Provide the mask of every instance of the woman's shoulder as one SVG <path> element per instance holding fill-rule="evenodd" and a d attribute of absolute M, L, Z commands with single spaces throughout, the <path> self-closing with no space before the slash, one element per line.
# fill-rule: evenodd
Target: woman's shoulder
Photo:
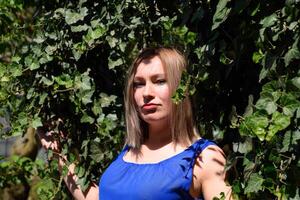
<path fill-rule="evenodd" d="M 226 157 L 223 151 L 219 146 L 215 145 L 210 145 L 203 149 L 202 151 L 199 155 L 196 160 L 196 163 L 194 171 L 201 177 L 198 178 L 204 179 L 211 178 L 216 175 L 221 176 L 223 176 L 225 173 Z"/>
<path fill-rule="evenodd" d="M 196 155 L 200 155 L 202 152 L 203 151 L 208 147 L 217 146 L 217 144 L 212 140 L 207 139 L 199 137 L 200 138 L 195 138 L 194 140 L 188 149 L 190 148 L 194 148 L 197 152 L 198 154 Z"/>
<path fill-rule="evenodd" d="M 202 157 L 203 162 L 207 164 L 211 164 L 213 163 L 221 165 L 225 165 L 226 159 L 226 157 L 223 151 L 219 146 L 215 145 L 211 145 L 209 146 L 203 150 L 199 156 L 201 159 Z"/>

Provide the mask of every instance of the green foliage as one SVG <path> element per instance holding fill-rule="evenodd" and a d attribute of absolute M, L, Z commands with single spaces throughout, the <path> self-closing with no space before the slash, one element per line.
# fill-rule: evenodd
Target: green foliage
<path fill-rule="evenodd" d="M 8 188 L 17 185 L 16 189 L 20 190 L 24 187 L 31 186 L 30 191 L 24 191 L 29 193 L 30 197 L 33 199 L 40 199 L 44 200 L 49 199 L 62 199 L 60 198 L 69 199 L 66 194 L 59 192 L 63 178 L 62 176 L 58 176 L 54 169 L 57 168 L 57 164 L 52 163 L 52 167 L 45 165 L 44 161 L 37 159 L 35 162 L 28 158 L 14 156 L 8 159 L 1 158 L 0 169 L 0 180 L 1 192 L 0 199 L 6 199 L 5 193 L 3 192 L 4 188 Z"/>
<path fill-rule="evenodd" d="M 77 164 L 76 172 L 79 177 L 78 183 L 85 190 L 91 180 L 98 182 L 101 174 L 122 147 L 124 141 L 123 92 L 126 72 L 136 54 L 142 47 L 161 45 L 174 45 L 186 53 L 189 60 L 189 67 L 183 76 L 177 91 L 172 97 L 177 103 L 189 94 L 194 94 L 196 120 L 203 136 L 214 139 L 228 149 L 228 165 L 226 169 L 230 170 L 229 180 L 238 199 L 297 199 L 299 195 L 299 139 L 300 98 L 299 2 L 290 0 L 282 1 L 224 1 L 142 1 L 136 0 L 95 2 L 82 0 L 77 2 L 71 1 L 41 2 L 37 5 L 14 0 L 0 2 L 0 31 L 1 35 L 0 52 L 0 116 L 9 119 L 13 130 L 1 136 L 20 135 L 29 124 L 35 127 L 42 126 L 48 130 L 63 131 L 67 137 L 57 136 L 61 141 L 63 147 L 62 152 L 67 155 L 69 162 Z M 61 181 L 45 181 L 38 187 L 39 193 L 52 198 L 57 195 L 64 198 Z M 6 181 L 20 178 L 16 175 L 2 176 L 2 185 Z M 54 163 L 49 165 L 52 171 L 57 168 Z M 50 172 L 46 170 L 43 177 L 50 177 Z M 1 168 L 9 170 L 4 163 Z M 35 167 L 36 163 L 32 162 L 31 167 Z M 46 190 L 49 186 L 55 190 Z"/>

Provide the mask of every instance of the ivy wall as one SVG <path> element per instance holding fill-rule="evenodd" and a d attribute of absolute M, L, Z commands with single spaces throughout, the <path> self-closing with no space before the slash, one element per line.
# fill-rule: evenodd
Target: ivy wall
<path fill-rule="evenodd" d="M 299 50 L 300 18 L 300 2 L 296 0 L 277 1 L 265 0 L 223 0 L 199 1 L 195 0 L 159 1 L 147 0 L 59 1 L 40 1 L 2 0 L 0 4 L 0 116 L 10 121 L 11 128 L 9 132 L 1 130 L 2 137 L 21 135 L 28 126 L 45 130 L 62 130 L 67 133 L 66 137 L 57 136 L 63 144 L 62 152 L 68 156 L 69 161 L 77 163 L 78 184 L 83 188 L 87 187 L 90 181 L 98 181 L 103 171 L 122 148 L 124 141 L 123 87 L 127 71 L 135 55 L 144 47 L 163 45 L 171 45 L 183 50 L 189 60 L 189 66 L 174 97 L 174 101 L 180 101 L 187 91 L 193 96 L 195 117 L 202 136 L 216 140 L 228 155 L 228 179 L 238 199 L 299 199 L 300 173 L 299 150 L 300 132 L 299 128 L 300 110 L 300 54 Z M 14 156 L 13 161 L 4 159 L 0 164 L 0 184 L 2 188 L 21 183 L 31 184 L 34 176 L 39 178 L 35 191 L 41 199 L 67 199 L 67 192 L 59 175 L 54 176 L 57 168 L 55 161 L 47 165 L 40 162 Z M 10 173 L 17 168 L 19 173 Z"/>

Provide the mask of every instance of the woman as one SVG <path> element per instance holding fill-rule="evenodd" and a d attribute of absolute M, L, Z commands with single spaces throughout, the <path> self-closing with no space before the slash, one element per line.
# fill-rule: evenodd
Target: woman
<path fill-rule="evenodd" d="M 179 83 L 181 75 L 187 64 L 183 55 L 174 48 L 159 47 L 144 49 L 135 60 L 129 72 L 126 89 L 125 99 L 127 134 L 125 147 L 114 162 L 107 169 L 102 176 L 98 186 L 93 183 L 85 194 L 75 185 L 76 175 L 73 174 L 74 166 L 69 166 L 69 174 L 64 180 L 76 199 L 97 199 L 98 195 L 101 200 L 109 199 L 113 200 L 122 199 L 132 200 L 141 199 L 195 199 L 202 197 L 207 200 L 223 196 L 227 199 L 231 199 L 231 188 L 225 184 L 225 174 L 224 170 L 225 160 L 222 150 L 212 142 L 199 137 L 193 123 L 191 104 L 188 97 L 178 104 L 173 103 L 171 97 Z M 57 148 L 56 143 L 50 147 L 50 142 L 42 138 L 42 142 L 46 148 Z M 60 158 L 60 166 L 64 165 L 64 160 Z"/>

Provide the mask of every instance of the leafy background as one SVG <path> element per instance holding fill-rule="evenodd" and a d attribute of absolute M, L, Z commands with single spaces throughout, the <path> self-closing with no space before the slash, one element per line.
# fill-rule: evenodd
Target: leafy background
<path fill-rule="evenodd" d="M 78 183 L 84 190 L 92 180 L 98 182 L 103 171 L 122 148 L 124 142 L 123 89 L 127 70 L 136 54 L 144 47 L 162 45 L 172 45 L 184 51 L 189 60 L 189 67 L 174 97 L 174 101 L 180 101 L 187 90 L 193 97 L 196 122 L 203 137 L 216 140 L 228 155 L 227 164 L 228 180 L 232 187 L 237 199 L 299 199 L 300 174 L 299 147 L 300 132 L 299 128 L 300 108 L 300 69 L 299 34 L 300 2 L 296 0 L 276 1 L 235 0 L 205 1 L 176 0 L 155 1 L 147 0 L 105 0 L 97 2 L 84 0 L 78 1 L 41 1 L 1 0 L 0 5 L 0 116 L 8 120 L 12 129 L 8 131 L 3 123 L 0 135 L 4 138 L 23 134 L 28 126 L 45 130 L 65 131 L 67 137 L 57 136 L 63 145 L 62 152 L 67 155 L 69 161 L 77 163 L 76 173 L 79 177 Z M 58 172 L 55 161 L 48 163 L 21 157 L 14 157 L 10 159 L 2 158 L 0 165 L 0 184 L 2 188 L 18 184 L 25 184 L 31 187 L 36 199 L 68 199 L 68 193 Z"/>

